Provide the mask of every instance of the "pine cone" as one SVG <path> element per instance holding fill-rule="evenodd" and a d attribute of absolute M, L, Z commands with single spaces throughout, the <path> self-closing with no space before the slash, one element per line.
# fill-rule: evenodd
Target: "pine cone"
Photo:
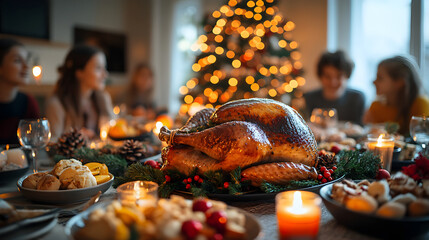
<path fill-rule="evenodd" d="M 104 147 L 100 149 L 100 153 L 105 154 L 110 154 L 115 155 L 119 153 L 118 149 L 114 147 Z"/>
<path fill-rule="evenodd" d="M 146 150 L 141 142 L 132 140 L 126 140 L 124 144 L 119 150 L 119 154 L 126 159 L 128 163 L 132 163 L 145 157 Z"/>
<path fill-rule="evenodd" d="M 319 154 L 316 167 L 319 172 L 320 170 L 320 168 L 324 166 L 329 169 L 336 165 L 336 160 L 335 155 L 328 153 L 322 150 Z"/>
<path fill-rule="evenodd" d="M 74 129 L 71 131 L 63 134 L 59 139 L 57 145 L 58 150 L 58 154 L 66 157 L 70 158 L 73 156 L 73 152 L 77 149 L 82 147 L 86 145 L 86 141 L 83 135 L 77 130 Z"/>

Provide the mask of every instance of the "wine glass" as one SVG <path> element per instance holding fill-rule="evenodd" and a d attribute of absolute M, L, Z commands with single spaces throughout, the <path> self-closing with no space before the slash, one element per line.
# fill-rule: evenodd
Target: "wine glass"
<path fill-rule="evenodd" d="M 336 109 L 334 108 L 314 108 L 312 112 L 310 119 L 311 122 L 322 128 L 331 128 L 337 126 L 338 120 L 338 114 Z"/>
<path fill-rule="evenodd" d="M 50 126 L 48 120 L 45 118 L 38 119 L 26 119 L 20 120 L 17 133 L 21 145 L 26 149 L 30 149 L 33 160 L 33 172 L 36 173 L 37 171 L 37 165 L 36 160 L 37 150 L 46 146 L 49 141 L 51 137 Z"/>
<path fill-rule="evenodd" d="M 414 141 L 422 146 L 422 152 L 423 154 L 427 154 L 427 145 L 429 142 L 429 117 L 427 116 L 412 116 L 410 123 L 410 134 Z"/>

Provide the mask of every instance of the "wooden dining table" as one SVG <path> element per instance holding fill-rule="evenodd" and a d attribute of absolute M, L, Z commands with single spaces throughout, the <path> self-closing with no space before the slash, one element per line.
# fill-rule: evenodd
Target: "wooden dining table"
<path fill-rule="evenodd" d="M 232 206 L 237 207 L 254 215 L 258 220 L 262 228 L 262 230 L 259 239 L 270 240 L 278 239 L 278 229 L 274 199 L 267 199 L 262 201 L 234 202 L 226 202 Z M 327 239 L 331 240 L 340 239 L 378 239 L 349 229 L 337 222 L 329 212 L 323 203 L 321 207 L 322 211 L 320 227 L 318 239 Z M 0 185 L 0 198 L 6 200 L 12 204 L 18 206 L 41 206 L 41 204 L 32 202 L 24 198 L 18 190 L 15 181 L 10 182 Z M 65 225 L 72 216 L 64 216 L 60 213 L 57 223 L 54 228 L 44 235 L 36 239 L 49 240 L 55 240 L 68 239 L 65 233 Z M 102 195 L 98 203 L 111 201 L 117 198 L 117 194 L 115 189 L 112 187 Z M 52 169 L 54 163 L 46 157 L 39 160 L 43 169 Z M 69 210 L 80 209 L 85 203 L 71 205 L 55 206 Z M 415 239 L 429 239 L 429 232 L 423 236 L 419 237 Z M 56 207 L 51 205 L 50 205 L 46 207 Z"/>

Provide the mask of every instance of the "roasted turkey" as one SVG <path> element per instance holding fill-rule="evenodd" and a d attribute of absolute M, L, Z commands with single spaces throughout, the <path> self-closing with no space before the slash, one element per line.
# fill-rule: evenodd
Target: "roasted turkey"
<path fill-rule="evenodd" d="M 292 108 L 275 100 L 254 98 L 228 102 L 217 109 L 203 109 L 190 118 L 182 128 L 175 130 L 170 130 L 165 127 L 161 128 L 159 136 L 160 140 L 167 142 L 168 146 L 163 149 L 162 156 L 164 168 L 169 169 L 174 168 L 188 175 L 196 167 L 200 173 L 215 170 L 231 171 L 239 167 L 243 168 L 242 177 L 251 180 L 253 185 L 258 186 L 264 181 L 272 183 L 284 184 L 291 180 L 315 179 L 317 175 L 314 165 L 317 158 L 317 145 L 312 132 L 300 115 Z"/>

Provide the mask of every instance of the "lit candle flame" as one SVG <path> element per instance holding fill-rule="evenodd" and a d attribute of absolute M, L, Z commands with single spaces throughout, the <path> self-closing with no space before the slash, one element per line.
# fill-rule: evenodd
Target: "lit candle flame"
<path fill-rule="evenodd" d="M 104 129 L 100 131 L 100 138 L 102 141 L 106 141 L 107 137 L 107 131 L 108 130 Z"/>
<path fill-rule="evenodd" d="M 153 128 L 153 133 L 157 135 L 160 133 L 160 129 L 165 125 L 161 122 L 160 121 L 156 122 L 154 130 Z"/>
<path fill-rule="evenodd" d="M 134 191 L 136 200 L 139 200 L 140 198 L 140 189 L 139 182 L 135 182 L 134 185 Z"/>
<path fill-rule="evenodd" d="M 382 141 L 383 141 L 384 134 L 380 134 L 378 138 L 376 146 L 379 147 L 383 146 L 382 145 Z"/>
<path fill-rule="evenodd" d="M 119 106 L 115 106 L 113 109 L 113 111 L 115 115 L 119 115 L 120 111 L 120 107 Z"/>
<path fill-rule="evenodd" d="M 39 84 L 39 80 L 41 79 L 42 70 L 42 67 L 40 66 L 34 66 L 32 69 L 32 73 L 34 78 L 37 84 L 38 82 Z"/>
<path fill-rule="evenodd" d="M 6 146 L 6 150 L 9 150 L 10 147 L 8 143 Z"/>
<path fill-rule="evenodd" d="M 91 149 L 95 149 L 96 147 L 96 146 L 95 142 L 91 142 L 90 147 Z"/>
<path fill-rule="evenodd" d="M 297 214 L 303 214 L 307 212 L 307 209 L 305 208 L 303 208 L 301 192 L 299 191 L 295 191 L 293 196 L 293 200 L 292 207 L 291 206 L 288 210 L 292 213 Z"/>

